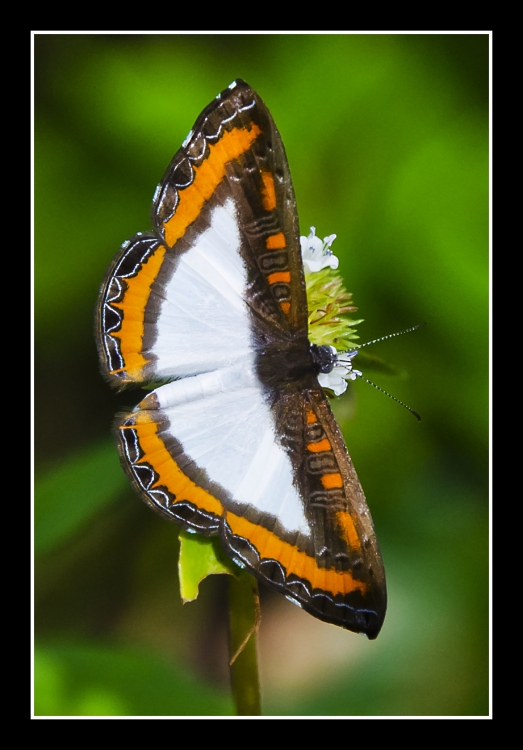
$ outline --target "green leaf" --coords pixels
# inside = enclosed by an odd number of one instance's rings
[[[195,600],[198,596],[200,582],[208,576],[214,574],[229,574],[235,576],[242,570],[223,553],[220,541],[217,537],[209,538],[183,531],[179,535],[180,543],[179,566],[180,593],[183,602],[186,603]]]
[[[65,542],[76,533],[104,508],[115,500],[128,484],[120,465],[114,443],[105,442],[73,456],[35,483],[34,528],[34,544],[35,556],[47,553]]]

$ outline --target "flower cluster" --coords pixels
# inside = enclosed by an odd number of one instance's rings
[[[347,389],[347,380],[353,380],[362,373],[352,368],[352,359],[357,353],[355,346],[356,335],[355,326],[363,321],[347,318],[346,313],[354,312],[357,308],[352,305],[352,295],[345,290],[341,277],[335,272],[339,264],[338,258],[332,253],[331,246],[336,237],[335,233],[321,240],[315,233],[315,228],[311,227],[309,237],[301,236],[300,241],[307,293],[309,336],[311,343],[321,346],[330,346],[334,353],[353,349],[342,356],[337,358],[337,362],[331,372],[318,374],[319,385],[339,396]]]

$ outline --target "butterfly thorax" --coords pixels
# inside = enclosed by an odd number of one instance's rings
[[[331,372],[337,360],[336,351],[333,347],[312,345],[306,336],[293,337],[290,341],[268,341],[259,342],[255,348],[256,352],[256,369],[261,382],[267,387],[280,389],[284,384],[300,385],[305,388],[317,385],[317,376],[320,372],[325,373]]]
[[[256,348],[256,368],[258,376],[263,385],[270,388],[279,388],[286,384],[295,384],[300,381],[310,379],[315,373],[315,366],[307,337],[301,337],[286,341],[279,341],[264,342]]]

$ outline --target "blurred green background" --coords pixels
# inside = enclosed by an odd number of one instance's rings
[[[426,321],[428,327],[374,347],[372,351],[398,367],[403,377],[369,376],[423,415],[420,424],[406,411],[361,381],[335,407],[374,519],[388,577],[389,607],[383,630],[375,642],[315,620],[282,597],[263,590],[260,654],[264,714],[271,715],[486,715],[489,709],[488,305],[489,301],[488,35],[39,35],[34,36],[35,82],[35,686],[35,715],[219,715],[232,713],[227,666],[227,581],[216,575],[204,581],[198,602],[180,605],[177,578],[177,528],[152,514],[133,492],[121,471],[110,433],[114,413],[139,401],[140,391],[114,394],[99,375],[93,332],[94,306],[107,267],[123,240],[150,227],[149,210],[155,186],[201,110],[237,76],[255,87],[273,114],[285,144],[296,191],[302,233],[338,234],[333,250],[364,322],[359,329],[362,342]]]

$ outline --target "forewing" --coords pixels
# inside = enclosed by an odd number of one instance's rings
[[[154,233],[139,235],[125,243],[109,270],[101,292],[97,319],[98,345],[103,372],[111,381],[122,384],[197,374],[248,359],[253,324],[269,338],[307,334],[307,312],[295,198],[282,140],[265,105],[248,85],[237,80],[203,111],[181,149],[176,153],[154,196],[152,217]]]

